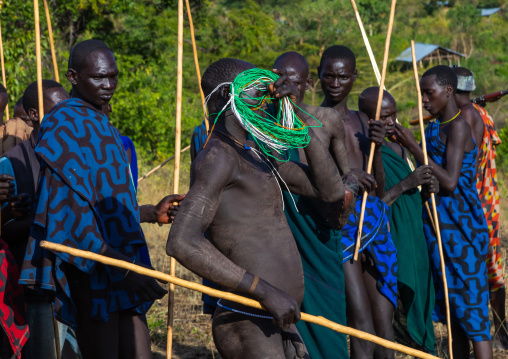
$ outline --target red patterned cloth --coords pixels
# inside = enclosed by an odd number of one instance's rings
[[[489,244],[487,258],[487,262],[488,276],[490,291],[495,291],[505,286],[505,284],[501,262],[501,253],[499,233],[499,225],[500,205],[497,181],[497,175],[495,159],[496,155],[496,147],[501,141],[494,127],[494,123],[490,115],[480,106],[473,104],[480,114],[483,120],[485,127],[482,144],[479,148],[478,161],[479,161],[477,175],[477,188],[489,229]]]
[[[23,293],[23,289],[19,283],[19,272],[14,258],[9,250],[7,245],[4,241],[0,239],[0,323],[4,332],[8,339],[13,352],[18,359],[21,359],[21,351],[29,336],[29,330],[25,314],[25,310]]]

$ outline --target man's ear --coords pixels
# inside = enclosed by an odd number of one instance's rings
[[[73,69],[71,68],[70,67],[66,73],[66,76],[69,82],[73,85],[77,85],[77,79],[78,75],[76,71]]]
[[[312,86],[313,84],[313,78],[309,76],[310,77],[307,77],[306,85],[305,90],[309,90]]]
[[[30,119],[31,120],[38,123],[39,121],[38,110],[33,108],[30,108],[27,113]]]
[[[219,94],[222,99],[226,99],[229,98],[230,94],[230,87],[229,85],[225,85],[221,87],[219,91]]]
[[[356,81],[357,79],[357,69],[355,69],[353,75],[353,81]]]
[[[452,95],[454,95],[453,87],[449,85],[448,85],[446,90],[447,92],[447,96],[450,97]]]

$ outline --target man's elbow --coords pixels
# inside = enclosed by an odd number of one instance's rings
[[[319,199],[326,202],[333,203],[339,202],[344,200],[345,196],[345,191],[343,186],[339,186],[341,187],[331,189],[330,191],[323,191],[319,193]]]

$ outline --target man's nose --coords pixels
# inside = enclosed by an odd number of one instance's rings
[[[112,79],[105,79],[103,82],[102,87],[105,89],[111,89],[116,87],[116,81]]]
[[[334,78],[332,82],[331,81],[331,86],[336,87],[340,87],[340,82],[338,78]]]

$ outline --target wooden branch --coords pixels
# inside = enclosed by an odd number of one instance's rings
[[[42,64],[41,51],[40,30],[39,5],[38,0],[34,0],[34,10],[35,28],[36,50],[36,56],[37,78],[38,100],[39,120],[39,124],[44,116],[43,94],[42,85]]]
[[[175,158],[175,156],[174,155],[167,159],[159,165],[154,168],[147,173],[142,177],[139,180],[138,178],[138,183],[145,179],[155,172],[161,168],[169,162]],[[182,153],[190,149],[191,146],[189,145],[180,151],[180,153]]]
[[[205,104],[205,97],[201,85],[201,76],[199,64],[197,51],[195,39],[194,29],[191,11],[189,0],[185,0],[186,4],[187,12],[189,20],[190,28],[192,43],[193,51],[197,77],[198,81],[198,85],[200,92],[202,103],[203,109],[205,116],[205,123],[207,134],[209,131],[209,124],[206,105]]]
[[[443,274],[442,280],[443,282],[445,299],[448,335],[448,342],[450,359],[453,359],[451,322],[448,289],[446,275],[446,269],[444,259],[443,249],[436,203],[435,194],[431,192],[431,199],[433,214],[433,223],[438,243],[441,270]],[[418,108],[420,132],[421,132],[422,149],[424,157],[424,164],[428,166],[428,157],[427,152],[422,110],[422,99],[419,79],[416,60],[414,41],[412,39],[411,43],[411,47],[413,67],[418,99]]]
[[[3,40],[1,28],[1,21],[0,23],[0,58],[1,66],[2,78],[2,82],[4,87],[7,88],[6,79],[3,48]],[[8,103],[5,108],[5,115],[6,117],[5,121],[6,123],[9,119],[9,112]],[[4,2],[0,0],[0,11]],[[1,229],[0,232],[1,234]]]
[[[51,20],[49,9],[47,2],[47,0],[42,0],[44,1],[44,5],[47,22],[49,38],[53,65],[55,78],[56,82],[60,83],[60,81],[57,62],[54,44],[54,40],[53,35]]]
[[[173,193],[179,193],[179,187],[180,163],[181,139],[181,125],[182,103],[183,62],[183,0],[178,0],[178,35],[177,42],[178,46],[177,59],[177,83],[175,129],[175,157],[174,168],[173,189]],[[174,284],[170,284],[169,289],[168,312],[167,335],[167,359],[171,359],[172,355],[172,341],[174,310],[174,301],[175,289]],[[176,270],[176,260],[171,257],[170,260],[170,274],[174,277]]]
[[[77,249],[41,240],[40,247],[53,251],[66,253],[73,256],[93,260],[104,264],[121,268],[160,280],[166,282],[203,293],[210,296],[239,303],[253,308],[267,310],[257,301],[228,292],[224,292],[199,284],[191,282],[157,271],[140,266],[124,261],[115,259],[90,252]],[[372,342],[381,346],[423,359],[439,359],[436,356],[383,339],[368,333],[364,332],[335,323],[325,318],[311,315],[305,313],[301,313],[301,320],[316,324],[328,328],[337,332],[357,337]]]
[[[387,65],[389,52],[390,42],[394,19],[396,0],[392,0],[389,20],[384,52],[383,64],[379,89],[378,99],[376,111],[375,120],[378,121],[380,117],[381,106],[382,104]],[[358,256],[361,243],[362,230],[364,219],[365,209],[368,193],[366,190],[363,195],[360,214],[357,239],[353,259],[354,261],[358,260]],[[370,174],[372,170],[372,164],[376,145],[372,142],[371,144],[368,162],[367,171]]]

